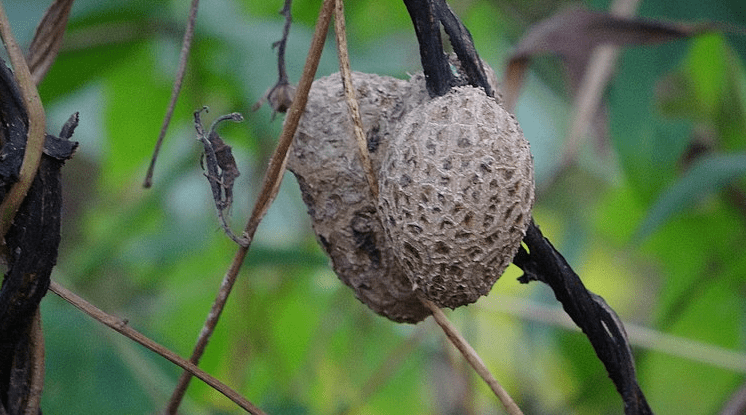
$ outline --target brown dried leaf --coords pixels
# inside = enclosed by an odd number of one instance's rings
[[[59,51],[62,41],[71,8],[74,0],[54,0],[43,16],[37,28],[28,53],[27,62],[35,84],[38,85],[44,77],[54,61]]]
[[[544,53],[553,53],[561,56],[567,67],[572,90],[576,90],[584,73],[589,58],[595,47],[603,44],[618,45],[639,45],[659,43],[689,37],[715,28],[714,24],[706,23],[697,25],[657,21],[650,19],[617,17],[607,13],[590,11],[580,8],[573,8],[564,10],[533,26],[518,44],[508,62],[503,87],[506,105],[511,111],[514,107],[529,63],[532,56]]]
[[[245,238],[236,236],[231,230],[227,222],[226,215],[230,210],[233,200],[233,187],[235,180],[240,174],[233,156],[231,147],[225,143],[215,130],[222,121],[231,120],[238,123],[244,120],[240,113],[227,114],[217,118],[210,127],[209,131],[205,132],[200,116],[201,112],[208,109],[204,107],[194,112],[195,127],[198,139],[204,146],[204,167],[206,171],[205,176],[210,184],[219,219],[226,234],[237,243],[242,246],[246,246],[248,242]]]
[[[273,121],[277,113],[286,113],[290,107],[295,96],[296,87],[286,81],[279,80],[279,82],[265,92],[261,99],[252,106],[251,111],[257,111],[265,102],[269,102],[269,104],[272,109],[272,119]]]

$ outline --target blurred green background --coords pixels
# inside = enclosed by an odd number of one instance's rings
[[[657,414],[715,414],[743,384],[746,371],[744,282],[746,254],[746,37],[710,34],[688,40],[626,50],[608,92],[609,140],[586,140],[575,167],[556,174],[572,110],[559,60],[549,57],[536,60],[515,111],[535,156],[537,187],[536,221],[593,291],[604,297],[628,325],[642,388]],[[54,133],[73,111],[80,111],[79,152],[64,168],[65,202],[62,249],[53,278],[183,356],[188,356],[236,247],[219,229],[208,185],[202,175],[191,112],[207,104],[211,110],[204,120],[237,110],[247,121],[221,127],[221,135],[233,148],[240,170],[232,216],[234,230],[243,228],[283,121],[270,121],[270,109],[248,110],[276,80],[276,54],[270,46],[282,33],[281,1],[206,0],[200,5],[194,45],[183,88],[150,190],[141,185],[168,101],[190,1],[119,1],[77,0],[74,5],[61,55],[39,88]],[[456,414],[503,413],[499,404],[429,319],[417,326],[398,325],[370,312],[336,278],[315,241],[293,176],[287,173],[279,197],[264,220],[201,366],[270,414]],[[584,336],[569,327],[550,290],[539,284],[519,285],[520,270],[511,266],[489,296],[448,314],[527,414],[622,414],[622,402]],[[42,303],[47,349],[47,371],[43,406],[45,413],[116,414],[155,413],[162,410],[181,370],[92,320],[50,293]],[[402,1],[354,0],[345,5],[353,70],[404,77],[421,69],[414,34]],[[568,5],[554,0],[451,0],[451,4],[473,34],[479,53],[501,75],[513,46],[529,26]],[[746,27],[746,15],[740,0],[700,1],[645,0],[638,11],[641,16],[689,21],[716,20]],[[320,2],[296,0],[286,59],[292,83],[298,81]],[[181,408],[188,414],[241,413],[232,402],[195,379]],[[15,32],[25,46],[49,1],[4,1]],[[332,38],[323,54],[318,77],[338,71]],[[587,7],[608,10],[608,1],[594,0]]]

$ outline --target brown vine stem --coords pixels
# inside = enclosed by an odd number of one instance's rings
[[[377,180],[372,167],[370,156],[367,146],[367,142],[364,131],[358,103],[355,94],[352,78],[349,55],[347,46],[346,31],[343,0],[335,0],[335,31],[339,61],[340,72],[344,88],[345,96],[347,104],[353,123],[353,129],[359,152],[368,183],[374,198],[378,199],[378,187]]]
[[[170,350],[150,339],[128,325],[127,322],[103,311],[54,281],[50,281],[50,290],[66,301],[96,320],[156,353],[193,374],[210,386],[218,391],[245,410],[254,415],[265,415],[267,414],[232,389],[185,359],[179,356]]]
[[[173,86],[169,104],[154,150],[151,161],[142,187],[149,188],[152,186],[152,180],[156,161],[163,141],[171,120],[182,85],[188,58],[191,47],[198,8],[199,4],[199,0],[192,0],[190,11],[182,43],[180,54],[178,67]]]
[[[41,158],[45,135],[45,113],[39,95],[23,54],[12,33],[8,19],[1,1],[0,3],[0,35],[8,53],[27,111],[29,123],[26,146],[18,180],[11,188],[0,205],[0,238],[4,238],[20,205],[24,199],[36,175]]]
[[[29,391],[29,396],[25,406],[24,414],[35,415],[41,412],[40,407],[44,381],[45,369],[45,349],[40,309],[37,307],[29,332],[29,347],[31,350],[31,370],[28,377]]]
[[[742,384],[737,391],[734,392],[729,399],[725,403],[722,409],[719,414],[722,415],[735,415],[744,414],[746,411],[746,384]]]
[[[334,0],[324,0],[316,25],[312,41],[295,97],[288,111],[283,129],[277,146],[271,158],[259,195],[244,231],[243,239],[248,241],[247,245],[239,248],[221,283],[218,293],[197,340],[190,361],[197,365],[214,330],[252,242],[255,231],[277,194],[285,169],[288,150],[291,144],[307,102],[309,92],[314,79],[325,41],[334,6]],[[166,414],[175,414],[191,379],[191,373],[183,372],[166,409]]]
[[[432,302],[424,297],[420,296],[420,300],[432,313],[433,317],[437,323],[443,330],[449,340],[461,353],[476,372],[488,385],[498,398],[506,410],[511,415],[523,415],[523,413],[517,405],[505,390],[494,377],[476,352],[456,328],[447,318],[440,308],[439,308]]]

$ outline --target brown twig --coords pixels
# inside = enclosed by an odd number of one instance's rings
[[[746,410],[746,384],[742,384],[731,396],[725,404],[719,415],[736,415],[743,414]]]
[[[461,353],[476,372],[488,385],[498,398],[509,414],[514,415],[522,415],[523,413],[513,400],[494,377],[476,352],[448,319],[442,311],[432,302],[424,297],[420,297],[421,302],[432,312],[433,317],[437,323],[443,330],[449,340]]]
[[[272,109],[272,121],[277,112],[285,113],[292,104],[296,92],[294,86],[290,84],[286,69],[285,60],[285,51],[292,19],[291,8],[292,0],[285,0],[284,7],[279,13],[285,17],[285,22],[281,39],[273,43],[272,47],[278,49],[278,80],[276,84],[267,90],[260,100],[253,105],[251,110],[255,111],[259,109],[265,101],[268,101]]]
[[[147,173],[142,187],[149,188],[152,186],[152,179],[157,158],[172,117],[181,88],[191,47],[199,2],[199,0],[192,0],[190,11],[180,53],[179,64],[173,86],[169,104],[155,147]]]
[[[243,237],[249,242],[244,246],[240,246],[231,264],[224,277],[215,300],[204,324],[190,359],[195,364],[199,361],[214,330],[249,249],[258,225],[277,194],[285,168],[287,155],[301,117],[305,109],[309,93],[320,59],[334,6],[334,0],[325,0],[320,11],[312,41],[298,88],[296,97],[288,111],[284,126],[276,149],[271,158],[263,183],[262,188],[244,232]],[[183,372],[166,410],[167,414],[175,414],[180,402],[184,395],[191,377],[191,373]]]
[[[126,321],[122,320],[103,311],[54,281],[50,282],[50,290],[77,308],[96,320],[172,362],[202,380],[207,384],[227,397],[242,408],[254,415],[266,415],[264,412],[235,391],[190,362],[179,356],[170,350],[150,339],[128,325]]]
[[[358,145],[359,153],[368,184],[374,197],[378,199],[378,186],[376,176],[373,170],[370,157],[367,146],[367,142],[364,131],[358,103],[355,94],[350,66],[350,62],[347,44],[343,0],[335,0],[335,31],[339,61],[340,73],[342,80],[347,104],[353,123],[353,129],[355,138]]]
[[[285,51],[290,28],[292,22],[291,5],[293,0],[285,0],[283,8],[279,13],[285,17],[285,22],[283,28],[283,34],[281,39],[271,45],[278,48],[278,67],[279,83],[288,83],[289,81],[286,69],[285,60]]]
[[[334,5],[333,0],[325,0],[316,24],[316,28],[301,79],[298,86],[296,97],[288,111],[284,126],[277,147],[270,160],[269,166],[258,198],[246,227],[246,232],[252,235],[277,194],[286,165],[287,154],[307,102],[309,93],[319,62]]]
[[[18,181],[12,186],[0,205],[0,238],[4,238],[20,205],[23,201],[36,175],[41,158],[45,135],[45,113],[39,95],[23,54],[13,36],[7,16],[0,2],[0,35],[8,53],[27,111],[29,125],[25,150]]]
[[[40,407],[44,381],[45,369],[45,347],[42,326],[41,311],[37,308],[30,328],[29,341],[32,356],[31,361],[32,368],[29,379],[29,398],[27,401],[24,415],[36,415],[41,412]]]

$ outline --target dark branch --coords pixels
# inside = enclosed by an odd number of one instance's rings
[[[31,328],[40,302],[47,291],[52,270],[56,262],[60,237],[60,217],[62,205],[61,182],[61,167],[76,149],[77,143],[68,141],[79,120],[75,113],[63,128],[59,138],[47,134],[38,171],[26,195],[0,248],[8,267],[0,286],[0,413],[23,413],[34,392],[29,380],[33,375],[35,355],[31,351],[33,341]],[[0,58],[0,159],[0,200],[6,197],[9,190],[18,179],[26,147],[29,119],[14,76]]]
[[[404,0],[405,4],[412,20],[418,40],[422,64],[426,79],[427,88],[431,97],[441,96],[447,93],[452,87],[467,84],[484,89],[487,95],[494,96],[494,92],[488,82],[486,74],[475,47],[470,33],[446,2],[445,0]],[[440,34],[440,27],[441,23],[455,52],[465,76],[455,74],[449,63],[448,58],[444,51]]]
[[[602,362],[624,401],[626,415],[643,415],[652,413],[637,382],[634,361],[623,326],[616,314],[601,297],[587,290],[578,276],[563,257],[542,234],[538,227],[532,222],[527,231],[524,242],[529,249],[528,253],[522,246],[513,262],[525,272],[519,282],[541,281],[549,285],[567,313],[589,339],[597,355]]]
[[[467,29],[449,6],[445,0],[436,0],[435,3],[440,21],[443,25],[445,31],[466,75],[469,84],[476,87],[482,87],[488,96],[494,96],[494,92],[488,82],[486,74],[473,42],[473,38]]]
[[[524,283],[536,280],[544,282],[550,286],[568,314],[587,336],[599,358],[603,363],[624,401],[626,414],[648,414],[652,413],[637,383],[633,357],[622,325],[615,313],[602,298],[588,291],[578,276],[562,256],[541,233],[532,220],[524,240],[529,252],[522,247],[513,262],[525,271],[520,281]],[[490,87],[482,62],[477,53],[470,33],[444,0],[404,0],[405,4],[412,19],[420,47],[421,60],[426,78],[428,92],[433,96],[444,95],[452,87],[464,81],[452,72],[443,51],[439,29],[442,24],[457,57],[466,82],[475,87],[482,87],[488,95],[494,96],[495,91]]]
[[[426,79],[427,90],[431,97],[445,95],[456,83],[456,78],[449,65],[447,56],[443,49],[440,33],[439,15],[436,11],[436,5],[434,0],[403,0],[412,19],[419,45],[421,61]]]

